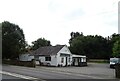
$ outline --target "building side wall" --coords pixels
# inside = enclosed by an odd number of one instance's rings
[[[35,56],[30,56],[30,54],[23,54],[19,55],[19,60],[22,61],[30,61],[35,58],[33,57]]]
[[[51,55],[50,58],[51,56],[51,61],[45,61],[45,56],[39,56],[39,58],[40,62],[41,62],[46,65],[47,64],[49,63],[51,66],[57,66],[57,59],[56,55]]]
[[[72,63],[72,55],[70,51],[67,47],[68,46],[64,46],[57,54],[57,59],[58,57],[57,61],[58,65],[60,65],[65,66],[66,64],[66,57],[67,57],[67,65],[71,65]],[[70,55],[70,57],[66,56],[63,56],[60,55],[61,53]],[[63,57],[64,59],[63,64],[61,61]],[[69,59],[70,59],[70,60],[69,61]]]

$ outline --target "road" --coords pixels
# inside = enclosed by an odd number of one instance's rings
[[[91,79],[89,77],[81,75],[78,76],[74,74],[61,72],[55,72],[41,69],[37,70],[39,69],[24,67],[14,66],[4,65],[3,67],[3,71],[9,72],[12,73],[20,74],[34,77],[40,79]]]
[[[3,72],[6,74],[13,73],[10,75],[16,75],[13,77],[17,77],[16,76],[20,78],[21,78],[21,75],[23,79],[27,79],[25,78],[32,80],[30,79],[34,80],[38,80],[41,81],[55,79],[53,80],[58,79],[67,79],[65,80],[69,79],[72,80],[73,79],[77,79],[75,80],[79,79],[100,79],[102,78],[86,75],[73,73],[65,72],[58,71],[48,70],[41,68],[40,69],[25,67],[15,66],[7,65],[3,65]],[[8,76],[3,77],[5,78]],[[99,80],[95,80],[97,81]],[[113,81],[115,81],[114,79]]]
[[[31,80],[24,79],[17,77],[4,74],[2,74],[2,81],[29,81]]]
[[[11,76],[9,75],[2,74],[2,79],[19,79],[21,78]]]
[[[88,63],[88,66],[86,67],[40,67],[42,66],[39,67],[39,66],[35,69],[39,68],[38,69],[42,69],[43,68],[47,70],[53,70],[51,71],[55,70],[53,71],[63,72],[67,73],[67,72],[75,74],[79,74],[88,75],[90,77],[95,78],[99,79],[97,78],[102,79],[114,79],[115,77],[115,69],[110,69],[109,64],[103,63]]]

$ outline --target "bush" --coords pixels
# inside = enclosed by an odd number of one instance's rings
[[[2,63],[5,64],[15,65],[20,66],[33,67],[37,66],[35,64],[35,60],[29,61],[24,61],[12,60],[2,60]]]
[[[101,59],[89,59],[88,62],[99,63],[109,63],[109,60]]]

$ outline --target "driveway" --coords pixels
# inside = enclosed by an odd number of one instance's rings
[[[110,69],[109,66],[109,64],[95,63],[88,63],[88,66],[84,67],[72,67],[74,66],[68,67],[49,67],[41,66],[37,66],[36,69],[43,69],[51,71],[60,72],[70,73],[79,74],[90,76],[97,77],[104,79],[114,79],[115,77],[115,70],[114,69]]]

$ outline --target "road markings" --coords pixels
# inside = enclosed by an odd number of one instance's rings
[[[42,79],[41,79],[29,76],[19,74],[7,72],[5,71],[0,71],[0,74],[10,75],[11,76],[21,78],[23,79],[34,80],[47,81]]]
[[[78,73],[74,74],[76,73],[66,71],[56,70],[50,69],[45,67],[41,67],[39,68],[41,69],[31,68],[27,68],[28,69],[35,70],[36,69],[38,72],[38,70],[41,71],[39,70],[46,71],[47,71],[55,73],[63,74],[77,76],[86,77],[94,79],[106,79],[106,78],[94,76],[92,76],[80,73],[81,74]],[[10,66],[13,67],[20,67],[18,66]],[[22,67],[22,69],[23,69],[27,67]]]

